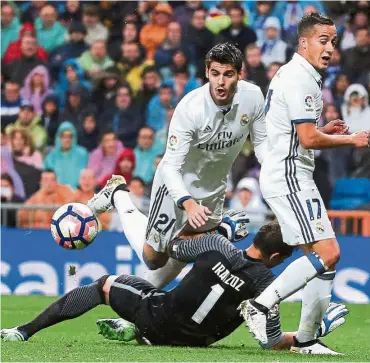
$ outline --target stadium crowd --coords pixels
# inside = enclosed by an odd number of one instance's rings
[[[23,203],[37,205],[56,205],[74,201],[85,203],[99,187],[103,186],[112,173],[123,175],[128,182],[132,198],[141,211],[148,213],[151,185],[155,170],[165,150],[168,128],[174,109],[183,96],[206,82],[204,59],[207,52],[215,43],[227,41],[235,43],[245,55],[243,79],[256,84],[266,93],[270,81],[279,68],[293,56],[297,42],[297,24],[303,13],[320,12],[332,16],[338,28],[339,42],[331,63],[323,78],[324,109],[319,126],[341,117],[349,126],[351,132],[370,128],[370,44],[369,25],[370,5],[369,1],[282,1],[278,2],[258,1],[69,1],[1,1],[1,127],[1,203]],[[262,199],[258,186],[259,166],[250,143],[246,142],[243,150],[234,164],[229,180],[227,206],[251,212],[252,223],[263,224],[269,211]],[[355,151],[349,147],[316,153],[315,179],[325,203],[329,203],[332,189],[337,179],[350,176],[370,178],[370,150]],[[4,211],[8,227],[18,225],[25,228],[49,228],[52,210]],[[119,220],[113,212],[102,216],[103,229],[120,230]]]

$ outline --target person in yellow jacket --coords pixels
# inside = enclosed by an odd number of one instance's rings
[[[30,135],[35,146],[39,151],[43,152],[47,143],[48,136],[45,128],[40,124],[41,120],[35,111],[33,105],[28,101],[23,101],[20,107],[20,110],[18,118],[14,123],[8,125],[5,130],[6,134],[8,135],[15,129],[23,129],[27,131]]]

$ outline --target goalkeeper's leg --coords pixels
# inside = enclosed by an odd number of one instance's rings
[[[75,288],[50,305],[34,319],[28,323],[13,329],[3,329],[1,332],[1,337],[5,340],[27,340],[33,335],[39,331],[66,320],[73,319],[78,317],[99,305],[107,302],[103,287],[109,275],[104,275],[92,284]]]

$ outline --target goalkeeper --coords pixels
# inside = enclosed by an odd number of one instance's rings
[[[252,246],[245,250],[238,249],[220,234],[200,234],[187,239],[177,238],[168,245],[168,255],[186,263],[195,261],[194,266],[177,287],[168,292],[160,291],[148,282],[138,277],[129,275],[113,276],[103,276],[94,283],[74,289],[53,303],[33,320],[15,328],[1,330],[1,338],[6,341],[25,341],[40,330],[69,319],[74,319],[101,304],[108,304],[122,318],[135,325],[111,330],[116,333],[115,340],[129,340],[135,338],[146,344],[157,345],[190,346],[207,346],[229,335],[243,323],[243,319],[246,314],[245,307],[246,300],[258,296],[274,279],[270,268],[279,264],[292,254],[293,248],[283,242],[280,228],[278,222],[270,222],[261,228],[254,238]],[[282,333],[280,325],[279,311],[277,305],[270,313],[267,320],[267,343],[262,345],[263,348],[281,350],[290,348],[294,341],[295,333]],[[344,305],[335,304],[330,306],[317,333],[317,338],[324,336],[344,323],[344,317],[348,312]],[[109,328],[109,322],[114,325],[115,321],[105,321],[99,326]]]

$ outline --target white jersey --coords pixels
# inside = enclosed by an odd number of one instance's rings
[[[309,62],[300,55],[296,53],[291,61],[280,68],[272,80],[267,94],[265,107],[266,117],[266,126],[268,142],[268,150],[264,158],[264,162],[261,169],[260,182],[261,190],[265,199],[294,193],[305,189],[316,188],[313,178],[314,164],[314,154],[313,150],[303,148],[299,142],[296,125],[302,123],[317,123],[321,115],[323,105],[321,87],[321,76]]]
[[[214,102],[210,94],[210,87],[209,83],[187,94],[178,104],[173,115],[169,129],[166,153],[157,170],[167,189],[169,194],[177,205],[190,196],[199,201],[213,199],[218,196],[223,198],[226,191],[227,177],[233,162],[241,150],[246,139],[250,133],[258,159],[262,159],[267,143],[264,118],[264,97],[259,87],[244,81],[238,81],[237,90],[228,112],[224,114]]]

